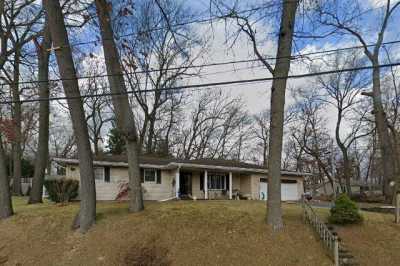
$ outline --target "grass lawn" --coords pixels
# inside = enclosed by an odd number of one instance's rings
[[[385,266],[400,265],[400,225],[394,223],[394,214],[387,214],[368,212],[361,212],[364,218],[363,224],[357,225],[352,225],[336,227],[336,231],[343,240],[344,245],[350,250],[353,255],[361,265],[374,266],[381,265]],[[318,213],[323,217],[327,219],[329,210],[325,209],[318,209]]]
[[[128,214],[126,203],[98,203],[98,222],[85,236],[71,231],[70,226],[78,207],[76,203],[65,206],[60,206],[50,203],[34,206],[27,206],[24,198],[14,198],[14,204],[17,215],[0,223],[0,258],[7,258],[5,265],[134,265],[133,261],[142,261],[148,258],[161,259],[150,265],[290,265],[332,265],[314,236],[310,228],[302,223],[300,206],[284,204],[285,229],[279,234],[273,233],[265,223],[265,203],[256,201],[177,201],[165,203],[147,202],[145,211],[137,214]]]

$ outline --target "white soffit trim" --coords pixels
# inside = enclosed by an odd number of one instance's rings
[[[128,163],[122,162],[117,162],[99,161],[95,161],[97,160],[93,161],[93,164],[99,166],[103,166],[122,167],[128,167]],[[79,160],[77,159],[56,158],[55,158],[54,157],[53,161],[62,163],[79,164]],[[170,169],[172,168],[167,166],[169,165],[165,165],[145,164],[140,164],[140,167],[146,168],[165,169]]]
[[[248,168],[236,167],[219,166],[213,165],[203,165],[199,164],[183,163],[175,163],[173,162],[168,165],[173,165],[177,167],[197,168],[203,169],[214,170],[212,169],[219,170],[229,171],[238,172],[247,172],[264,173],[264,174],[269,172],[265,169]]]
[[[217,170],[237,172],[246,172],[266,174],[268,173],[268,169],[266,169],[235,167],[222,166],[210,165],[194,164],[188,163],[180,163],[172,162],[166,165],[146,164],[140,164],[140,167],[146,168],[165,169],[174,169],[183,167],[192,168],[213,170],[213,169]],[[92,162],[96,165],[104,166],[123,167],[128,167],[128,163],[122,162],[95,161]],[[285,171],[281,171],[281,175],[297,176],[299,177],[310,176],[313,174],[308,173]],[[64,163],[79,164],[79,159],[55,158],[54,157],[53,161]]]

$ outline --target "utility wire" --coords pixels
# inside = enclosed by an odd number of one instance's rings
[[[177,28],[193,24],[211,22],[213,21],[227,18],[230,14],[225,15],[217,16],[212,16],[205,18],[199,18],[191,20],[184,22],[172,24],[169,26],[165,26],[153,27],[149,29],[120,35],[116,35],[114,38],[119,39],[132,36],[138,36],[144,34],[162,30],[169,30],[172,28]],[[96,40],[92,40],[72,43],[57,47],[57,48],[70,47],[70,48],[94,43],[96,45],[102,41],[100,38]],[[236,14],[243,14],[257,11],[269,8],[278,4],[271,4],[238,11],[235,11]],[[25,54],[28,55],[33,55],[37,53],[32,51]],[[112,40],[110,39],[103,39],[106,40]]]
[[[256,62],[261,61],[258,59],[244,59],[240,60],[236,60],[226,61],[204,64],[192,65],[184,67],[174,67],[167,69],[154,69],[132,72],[126,72],[119,75],[128,75],[137,74],[150,73],[164,71],[171,71],[183,69],[187,69],[198,68],[219,66],[226,65],[244,63]],[[290,58],[294,60],[302,59],[308,56],[322,54],[327,54],[331,53],[364,48],[363,44],[357,46],[353,46],[341,48],[325,50],[306,53],[301,54],[301,53],[289,56],[275,57],[264,57],[264,59],[269,60],[274,60],[286,58]],[[67,79],[62,78],[36,81],[22,81],[15,83],[4,83],[0,84],[0,86],[4,86],[18,84],[18,85],[27,84],[33,84],[45,82],[49,82],[68,81],[78,79],[83,79],[100,78],[118,75],[119,74],[111,74],[113,75],[105,74],[99,74],[101,75],[96,75],[80,76],[75,78]],[[395,40],[382,43],[382,45],[387,45],[396,44],[400,43],[400,40]],[[370,44],[365,47],[370,47],[375,46],[375,44]]]
[[[0,104],[26,103],[35,102],[45,101],[66,100],[71,99],[92,98],[110,96],[119,96],[126,95],[134,93],[144,93],[160,91],[171,91],[171,92],[194,88],[204,88],[209,87],[236,84],[248,84],[256,82],[263,82],[281,79],[296,79],[329,74],[340,73],[354,71],[366,70],[376,68],[384,68],[396,66],[400,66],[400,62],[395,63],[378,65],[379,66],[369,66],[350,68],[345,69],[331,70],[319,72],[299,74],[280,77],[270,77],[250,79],[218,82],[197,84],[177,86],[173,87],[168,87],[157,89],[135,90],[129,90],[124,92],[118,93],[106,92],[108,93],[78,95],[71,97],[64,96],[60,97],[42,98],[29,99],[25,100],[15,101],[1,101]]]
[[[211,22],[217,20],[229,18],[232,13],[229,13],[225,15],[215,16],[211,16],[207,18],[199,18],[191,20],[184,22],[172,24],[168,26],[155,27],[137,32],[133,32],[125,34],[115,36],[116,39],[149,33],[156,31],[165,30],[165,29],[169,30],[172,28],[176,28],[184,26],[198,23],[202,23]],[[237,10],[231,10],[234,11],[235,15],[238,15],[257,11],[279,5],[285,2],[287,2],[284,0],[279,3],[274,3],[243,10],[235,11]],[[102,42],[99,38],[98,40],[93,40],[78,42],[71,43],[60,47],[69,47],[71,48],[77,46],[85,45],[93,43],[96,44]],[[370,8],[361,13],[366,13],[376,9],[381,9],[383,6],[376,7]],[[34,54],[36,52],[27,52],[28,55]],[[111,40],[109,39],[103,39],[106,40]]]

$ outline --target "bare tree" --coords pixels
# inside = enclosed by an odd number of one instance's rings
[[[268,165],[269,134],[270,129],[269,125],[269,121],[270,117],[269,110],[265,110],[254,116],[255,125],[254,123],[253,133],[258,140],[259,141],[255,144],[258,146],[262,149],[262,159],[263,165]]]
[[[177,135],[180,137],[175,141],[177,144],[175,148],[178,157],[189,159],[198,158],[212,158],[237,159],[242,152],[240,149],[245,139],[245,133],[249,130],[242,130],[249,125],[249,116],[243,108],[243,101],[239,98],[232,98],[227,95],[223,94],[221,90],[214,89],[215,91],[203,93],[191,104],[195,106],[191,111],[191,113],[187,120],[181,120],[182,124],[188,123],[188,126],[181,126],[181,130]]]
[[[6,161],[4,152],[3,147],[2,138],[2,134],[0,131],[0,219],[4,219],[9,217],[13,215],[13,210],[11,198],[10,185],[7,173],[7,169],[5,163]]]
[[[95,222],[96,212],[96,196],[94,175],[92,155],[89,138],[86,120],[80,93],[75,69],[66,29],[61,8],[59,1],[48,0],[44,0],[43,4],[47,13],[48,22],[52,40],[55,48],[57,62],[62,80],[65,93],[68,98],[67,101],[76,138],[79,157],[80,169],[80,197],[81,201],[79,213],[74,222],[74,227],[79,228],[82,233],[86,233]]]
[[[15,138],[12,145],[13,163],[13,192],[17,195],[21,195],[21,179],[22,139],[22,108],[19,102],[21,93],[19,85],[20,75],[20,69],[23,46],[32,40],[37,34],[33,29],[34,25],[41,17],[41,10],[36,7],[33,0],[25,1],[12,0],[6,2],[2,1],[2,6],[0,16],[1,20],[0,35],[1,36],[0,68],[2,74],[1,78],[5,80],[10,86],[12,98],[15,102],[12,109],[12,115],[15,125]]]
[[[50,110],[48,101],[45,100],[40,102],[39,115],[39,135],[35,165],[35,170],[32,182],[32,188],[30,193],[28,202],[29,204],[42,203],[43,185],[45,170],[48,164],[49,150],[49,116]],[[38,57],[38,80],[40,81],[39,86],[39,98],[45,99],[49,97],[49,61],[51,42],[50,32],[47,21],[44,27],[42,43],[35,41]]]
[[[148,154],[156,151],[156,135],[158,118],[165,105],[181,103],[183,92],[176,90],[165,90],[165,88],[172,87],[184,82],[184,78],[191,77],[198,75],[200,70],[191,67],[195,61],[201,57],[204,51],[202,42],[189,27],[170,27],[171,24],[177,24],[190,18],[190,10],[184,8],[183,4],[177,1],[169,0],[162,3],[153,0],[134,4],[137,10],[128,25],[134,28],[137,33],[133,38],[123,38],[121,45],[124,56],[123,64],[129,86],[134,92],[134,100],[141,108],[143,119],[140,129],[140,135],[141,145]],[[152,31],[155,27],[158,31]]]
[[[332,160],[336,155],[332,147],[332,140],[324,123],[325,119],[321,115],[321,113],[324,109],[324,103],[316,93],[315,90],[307,92],[300,91],[299,93],[302,99],[298,101],[296,105],[297,115],[295,122],[291,127],[291,133],[290,138],[294,139],[298,146],[299,153],[302,158],[297,158],[297,160],[308,161],[312,161],[304,157],[308,155],[315,161],[317,173],[320,179],[324,179],[323,176],[327,178],[332,188],[332,190],[335,194],[335,177],[334,170],[332,167]],[[326,180],[322,180],[323,184]]]
[[[53,157],[58,157],[65,158],[74,153],[75,153],[76,149],[76,139],[72,132],[71,134],[68,129],[60,125],[61,126],[57,126],[50,128],[50,139],[49,137],[50,145],[50,150]]]
[[[364,118],[369,109],[366,109],[361,112],[359,117],[354,117],[355,109],[360,108],[360,95],[361,91],[368,83],[368,79],[366,79],[364,73],[360,71],[349,71],[336,73],[326,76],[317,76],[317,82],[318,86],[326,93],[323,96],[325,101],[336,109],[336,113],[335,140],[342,154],[343,166],[343,177],[346,183],[346,191],[349,196],[352,196],[351,185],[351,180],[355,180],[352,176],[353,169],[352,164],[352,160],[350,152],[351,147],[357,140],[370,134],[370,131],[363,132]],[[363,63],[359,58],[358,54],[355,53],[351,54],[337,54],[328,64],[329,66],[340,69],[349,68],[357,68]],[[350,132],[344,133],[344,126],[350,127]],[[348,122],[349,126],[343,124]]]
[[[126,88],[119,56],[114,39],[114,35],[111,23],[111,18],[109,12],[110,7],[106,0],[96,0],[95,2],[100,24],[101,35],[103,44],[103,48],[110,87],[112,92],[117,95],[112,97],[114,108],[116,114],[117,126],[122,133],[125,139],[125,143],[128,156],[129,172],[129,210],[132,212],[138,212],[144,209],[139,163],[139,157],[140,149],[138,136],[134,117],[128,98],[125,94],[126,92]]]
[[[371,50],[366,38],[370,38],[370,33],[361,31],[360,23],[364,17],[364,10],[361,10],[359,1],[355,1],[350,4],[345,0],[343,4],[340,0],[330,1],[317,3],[317,8],[319,15],[319,21],[321,24],[336,28],[340,33],[349,34],[355,38],[364,48],[364,53],[371,63],[373,67],[372,76],[372,92],[364,93],[363,94],[372,98],[374,110],[375,121],[379,138],[380,149],[382,156],[384,182],[384,192],[387,200],[390,201],[394,198],[394,191],[391,191],[389,183],[396,178],[395,173],[395,162],[393,156],[394,152],[394,148],[391,142],[389,134],[389,129],[386,115],[382,101],[381,82],[381,70],[379,67],[380,62],[379,57],[383,42],[385,33],[387,29],[389,21],[393,14],[400,5],[400,2],[393,3],[389,0],[385,1],[383,18],[377,18],[373,20],[375,25],[378,25],[377,38]],[[339,14],[340,7],[344,8],[348,11],[343,15]]]
[[[106,97],[89,97],[84,100],[84,105],[86,112],[86,119],[88,124],[89,134],[90,139],[94,150],[94,155],[99,155],[102,151],[100,147],[100,142],[103,142],[102,135],[105,126],[113,120],[114,118],[111,111],[109,107],[111,101]],[[83,85],[84,87],[85,95],[93,95],[93,96],[97,94],[106,93],[108,90],[107,80],[102,78],[88,78]],[[88,64],[86,72],[85,72],[87,76],[97,76],[103,73],[99,67],[99,63],[96,59],[95,61]]]
[[[282,156],[283,134],[285,99],[287,77],[290,67],[290,58],[292,50],[293,32],[294,32],[296,12],[299,0],[289,0],[282,3],[282,12],[278,40],[277,59],[274,68],[264,57],[258,47],[258,43],[256,33],[251,23],[248,18],[237,15],[237,12],[231,12],[230,17],[236,19],[237,24],[248,37],[252,44],[254,53],[256,56],[264,65],[274,78],[271,89],[271,106],[270,131],[268,161],[269,177],[267,209],[267,223],[271,225],[274,230],[279,230],[283,227],[281,203],[281,168]]]

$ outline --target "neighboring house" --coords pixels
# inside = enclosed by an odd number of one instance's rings
[[[369,191],[369,192],[374,191],[381,191],[382,189],[380,185],[373,184],[357,181],[351,181],[351,189],[353,194],[358,194]],[[316,196],[323,195],[328,196],[332,196],[333,194],[332,186],[330,182],[327,181],[324,183],[317,184],[315,189],[316,195],[313,196]],[[345,193],[346,189],[345,184],[342,185],[342,188],[338,182],[334,182],[334,186],[336,194]],[[311,186],[310,188],[310,192],[314,191],[313,190]]]
[[[173,158],[165,158],[141,156],[140,163],[142,183],[145,200],[164,200],[174,198],[223,199],[241,198],[266,200],[268,187],[267,175],[268,170],[258,165],[229,160],[206,159],[192,160],[185,160]],[[115,200],[123,184],[128,181],[128,166],[126,156],[103,155],[94,158],[97,200]],[[298,201],[304,192],[303,183],[305,174],[291,171],[282,171],[282,201]],[[66,167],[66,178],[79,179],[79,163],[78,159],[56,158],[52,160]]]

